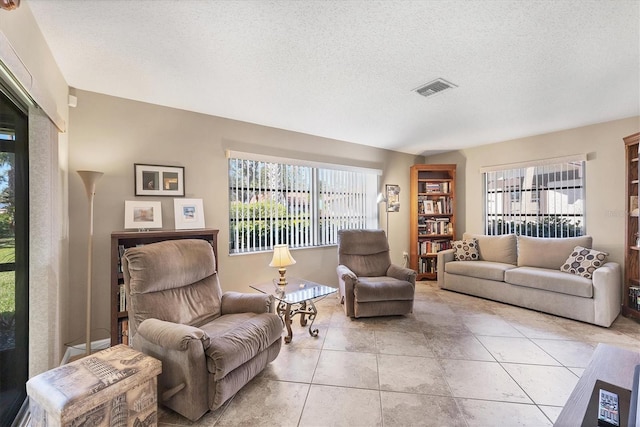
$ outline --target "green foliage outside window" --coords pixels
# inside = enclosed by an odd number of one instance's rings
[[[233,240],[237,237],[239,241],[250,242],[253,247],[270,247],[272,241],[276,243],[294,241],[292,234],[306,232],[310,225],[308,213],[287,213],[287,206],[273,201],[261,201],[252,203],[232,202],[230,206],[231,230],[230,234],[232,240],[230,244],[230,248],[239,247]]]
[[[584,235],[583,227],[579,219],[573,223],[568,218],[558,217],[546,217],[541,221],[514,221],[492,220],[487,225],[487,235],[493,235],[514,234],[537,237],[572,237]]]

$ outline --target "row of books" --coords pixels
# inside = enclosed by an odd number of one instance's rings
[[[436,182],[430,181],[428,182],[420,182],[421,186],[419,187],[418,192],[427,193],[449,193],[451,188],[450,185],[451,183],[447,181],[443,182]]]
[[[127,345],[129,344],[128,335],[129,337],[128,323],[128,319],[123,319],[118,322],[118,342]]]
[[[442,239],[440,240],[428,240],[422,241],[418,243],[418,253],[421,255],[431,254],[439,252],[443,250],[450,249],[453,242],[449,239]]]
[[[451,198],[446,196],[441,196],[437,198],[430,198],[423,196],[419,196],[418,201],[418,214],[453,214],[453,204]]]
[[[427,273],[436,273],[437,271],[437,259],[435,258],[422,258],[420,263],[419,265],[419,269],[418,273],[420,274]]]
[[[640,287],[635,286],[631,286],[630,288],[629,286],[629,307],[630,307],[636,310],[640,311]]]
[[[443,218],[441,219],[426,219],[422,221],[419,221],[418,227],[418,231],[419,235],[448,235],[453,233],[453,227],[448,218]]]

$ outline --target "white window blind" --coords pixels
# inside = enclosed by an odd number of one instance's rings
[[[360,229],[377,227],[377,208],[376,199],[378,184],[378,171],[361,168],[346,167],[342,171],[339,166],[323,167],[320,163],[292,161],[256,155],[254,159],[245,154],[229,153],[228,165],[229,175],[229,206],[230,254],[257,252],[271,250],[275,244],[287,244],[293,248],[332,245],[337,243],[337,232],[341,229]]]
[[[485,190],[485,234],[495,235],[512,233],[538,237],[566,237],[579,236],[585,234],[585,204],[584,175],[586,155],[574,156],[523,163],[482,168]]]

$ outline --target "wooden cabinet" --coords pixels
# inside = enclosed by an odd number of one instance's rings
[[[626,157],[626,204],[625,217],[626,221],[625,234],[625,262],[622,307],[622,314],[640,320],[640,265],[639,226],[638,206],[639,186],[639,157],[638,153],[640,137],[640,132],[624,138]]]
[[[203,239],[209,241],[213,248],[216,261],[216,271],[218,267],[217,236],[219,230],[209,229],[200,229],[196,230],[166,230],[139,232],[112,232],[111,237],[111,287],[110,291],[111,299],[111,346],[122,343],[127,344],[128,315],[124,292],[124,282],[121,261],[121,256],[127,248],[163,241],[181,239]]]
[[[437,278],[437,252],[451,247],[451,243],[455,238],[455,186],[456,164],[439,164],[423,165],[412,165],[410,172],[410,267],[418,273],[417,280],[427,279],[432,280]]]

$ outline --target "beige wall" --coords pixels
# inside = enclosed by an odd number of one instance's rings
[[[68,301],[68,261],[67,168],[67,135],[58,131],[40,109],[31,108],[29,114],[29,161],[30,165],[29,220],[30,246],[29,283],[29,375],[32,376],[58,365],[65,350],[61,332],[66,329]],[[0,11],[0,32],[10,45],[11,58],[5,58],[8,66],[15,75],[24,76],[25,67],[30,81],[22,82],[32,96],[47,107],[47,111],[64,122],[68,122],[68,109],[67,104],[68,86],[56,64],[26,2],[22,2],[21,6],[13,11]]]
[[[226,119],[77,90],[78,106],[70,110],[70,170],[86,169],[102,171],[104,175],[98,184],[95,202],[95,243],[93,317],[95,328],[102,328],[101,337],[108,336],[109,320],[109,269],[110,233],[124,229],[124,200],[134,200],[133,163],[185,166],[186,197],[203,198],[206,226],[219,229],[219,262],[221,282],[225,290],[249,291],[250,282],[270,280],[276,276],[276,271],[268,266],[271,253],[228,256],[228,201],[226,149],[361,166],[372,166],[384,170],[379,184],[397,184],[401,186],[401,212],[390,214],[390,243],[394,262],[402,263],[402,251],[408,251],[409,167],[419,159],[414,156]],[[83,290],[87,220],[87,200],[79,177],[72,171],[69,179],[70,259],[71,300],[69,319],[79,319],[83,312],[84,294]],[[293,255],[298,263],[288,268],[288,273],[328,284],[337,284],[336,268],[337,258],[335,247],[294,250]],[[174,229],[173,198],[138,197],[137,200],[158,200],[162,202],[163,228]],[[82,335],[82,322],[71,322],[68,334],[70,338]],[[381,226],[385,226],[383,212]]]
[[[587,154],[586,177],[586,232],[593,236],[594,248],[610,252],[610,259],[623,264],[625,197],[625,166],[623,137],[640,131],[640,117],[625,119],[488,145],[427,157],[425,163],[456,163],[458,180],[456,189],[458,200],[463,202],[458,205],[457,235],[467,231],[475,233],[483,233],[483,191],[480,167],[550,158],[583,153]]]

